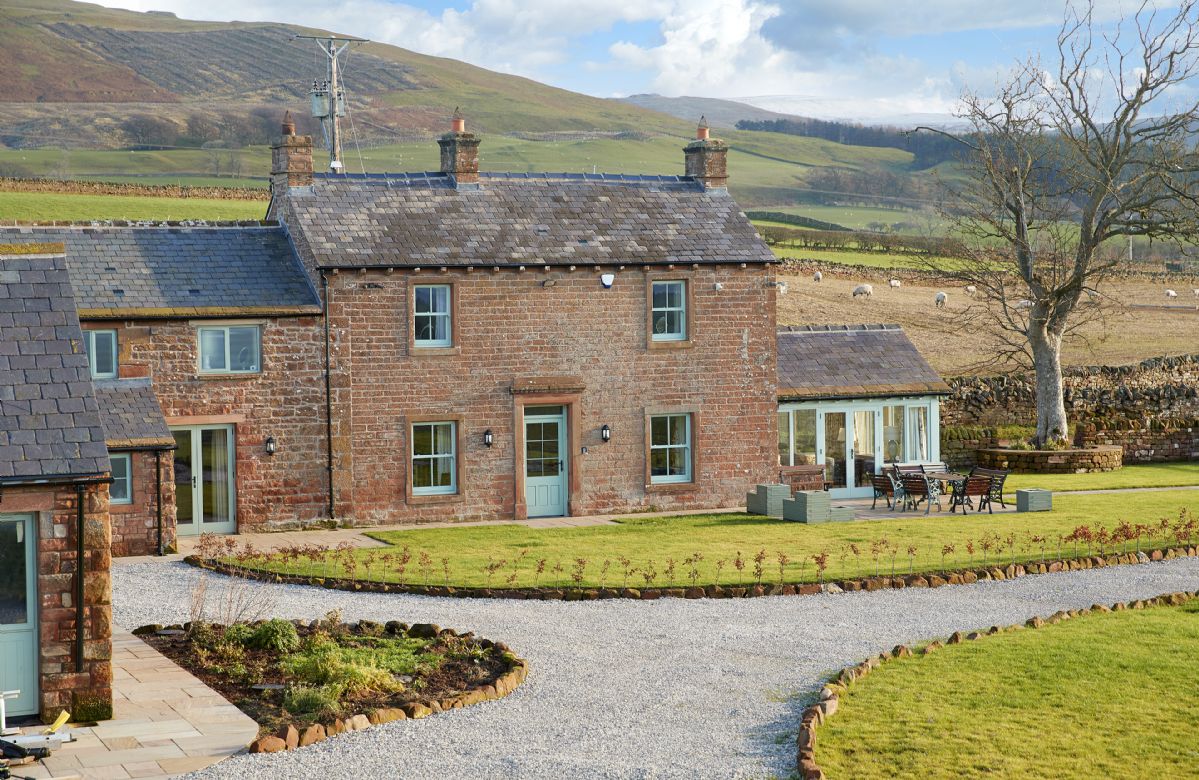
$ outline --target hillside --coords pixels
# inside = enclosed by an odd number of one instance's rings
[[[775,112],[731,100],[686,96],[673,98],[655,94],[638,94],[613,100],[617,102],[657,111],[690,122],[703,114],[713,128],[728,129],[735,128],[737,122],[743,120],[763,121],[785,119],[798,119],[790,115]]]

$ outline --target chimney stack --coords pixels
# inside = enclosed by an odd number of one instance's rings
[[[456,108],[452,119],[450,132],[442,136],[438,141],[440,148],[441,172],[452,176],[456,187],[464,185],[470,187],[477,186],[479,181],[479,173],[478,150],[481,140],[478,136],[467,132],[465,128],[465,121],[460,111]]]
[[[286,112],[282,124],[282,135],[278,142],[272,145],[271,189],[273,197],[280,197],[291,187],[310,186],[313,182],[313,142],[311,136],[297,136],[295,124],[289,112]]]
[[[728,146],[724,141],[710,138],[710,131],[706,118],[701,116],[696,135],[696,140],[684,147],[685,157],[685,176],[702,183],[705,188],[725,188],[727,184],[727,158]]]

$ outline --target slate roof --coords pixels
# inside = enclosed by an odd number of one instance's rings
[[[456,189],[445,174],[315,176],[312,187],[290,191],[293,231],[301,232],[319,267],[616,264],[771,263],[776,259],[725,189],[706,190],[696,181],[674,176],[612,176],[573,174],[482,174],[479,187]]]
[[[80,317],[87,318],[133,316],[213,316],[251,314],[317,313],[320,303],[281,226],[198,227],[172,226],[142,227],[77,226],[71,227],[0,227],[0,243],[63,242]]]
[[[780,400],[846,399],[938,394],[946,395],[951,389],[930,366],[898,325],[875,325],[825,326],[794,326],[779,330],[777,337],[778,365],[778,393]]]
[[[162,409],[152,389],[151,382],[147,377],[138,379],[93,380],[107,444],[110,449],[148,449],[174,446],[173,436],[165,420]]]
[[[13,254],[7,245],[0,254],[0,482],[34,481],[58,477],[103,475],[111,469],[65,261],[62,256]]]

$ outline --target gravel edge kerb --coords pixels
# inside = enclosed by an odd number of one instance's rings
[[[805,709],[801,716],[801,723],[796,739],[798,774],[803,780],[825,780],[826,776],[815,759],[816,730],[839,709],[839,699],[855,681],[862,679],[885,662],[913,655],[912,648],[902,644],[894,647],[890,652],[871,657],[855,665],[844,667],[822,687],[818,702]],[[1199,591],[1169,593],[1148,599],[1114,603],[1110,608],[1100,603],[1080,610],[1058,611],[1047,618],[1033,617],[1021,624],[1015,624],[1005,627],[993,626],[984,633],[977,631],[966,633],[954,632],[943,642],[934,640],[923,646],[919,652],[925,656],[947,646],[1024,628],[1036,629],[1087,614],[1142,609],[1152,606],[1179,606],[1199,597]]]
[[[494,650],[507,665],[507,670],[494,681],[442,699],[423,699],[396,707],[379,708],[338,719],[326,724],[316,723],[300,731],[295,724],[288,724],[278,729],[275,734],[257,737],[246,746],[249,753],[270,753],[297,749],[321,742],[338,734],[361,730],[393,721],[425,718],[434,714],[501,699],[516,690],[527,678],[529,662],[513,653],[505,643],[475,636],[481,647]],[[473,633],[461,634],[450,628],[443,628],[431,623],[404,624],[393,620],[381,625],[372,621],[361,620],[354,624],[343,623],[342,627],[346,632],[368,633],[382,630],[394,636],[403,633],[415,638],[435,638],[440,636],[463,637],[474,636]],[[159,624],[147,624],[132,630],[134,636],[157,633],[165,627]],[[185,629],[186,624],[166,627],[167,629]]]
[[[1098,555],[1067,558],[1047,563],[1012,563],[1005,566],[952,569],[934,573],[829,581],[825,583],[801,583],[737,586],[704,585],[679,588],[506,588],[500,589],[384,583],[364,580],[281,574],[260,568],[190,555],[183,560],[190,565],[224,575],[277,584],[294,584],[356,592],[400,593],[441,597],[576,601],[620,598],[638,600],[655,600],[659,598],[740,598],[899,589],[910,587],[934,588],[949,585],[971,584],[981,581],[1001,581],[1031,575],[1135,564],[1189,557],[1199,557],[1199,546],[1175,546],[1103,556]]]

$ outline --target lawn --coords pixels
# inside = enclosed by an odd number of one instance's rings
[[[815,757],[827,776],[856,778],[931,777],[1155,778],[1195,776],[1199,758],[1195,729],[1199,698],[1199,603],[1192,601],[1182,606],[1088,615],[1039,629],[1014,631],[883,664],[841,697],[839,710],[820,731]]]
[[[815,554],[828,553],[827,579],[918,571],[1019,560],[1031,560],[1054,556],[1060,540],[1080,525],[1113,527],[1121,521],[1155,525],[1153,543],[1162,544],[1165,534],[1156,527],[1163,517],[1177,523],[1181,511],[1193,512],[1199,504],[1199,495],[1186,490],[1137,494],[1057,496],[1053,512],[1003,515],[907,514],[884,520],[806,525],[741,514],[670,517],[655,516],[623,518],[617,525],[576,528],[536,529],[517,524],[370,533],[393,547],[352,551],[354,578],[421,584],[468,586],[580,586],[679,587],[692,584],[748,584],[757,580],[755,556],[761,556],[762,582],[816,581]],[[277,557],[255,564],[274,571],[320,576],[345,576],[346,552],[321,558]],[[1083,554],[1084,547],[1062,542],[1061,554]],[[406,547],[410,559],[401,575],[398,562]],[[779,554],[786,556],[780,578]]]
[[[1126,466],[1119,470],[1112,472],[1077,474],[1011,474],[1005,484],[1005,494],[1022,488],[1041,488],[1057,492],[1070,491],[1135,488],[1151,488],[1189,486],[1199,486],[1199,462],[1172,462],[1168,463],[1140,464]]]
[[[132,220],[175,220],[198,219],[207,220],[262,219],[266,210],[266,202],[260,201],[191,198],[166,198],[147,196],[131,196],[0,191],[0,220],[41,221],[78,221],[111,219]]]

